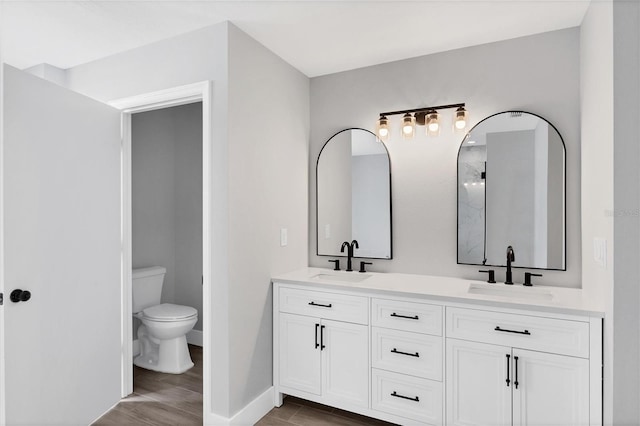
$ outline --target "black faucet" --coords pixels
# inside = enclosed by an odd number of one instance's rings
[[[346,271],[352,271],[352,260],[353,256],[354,248],[359,248],[358,242],[354,239],[350,244],[348,241],[343,242],[340,252],[344,253],[345,246],[347,249],[347,266]]]
[[[513,248],[512,246],[508,246],[506,251],[507,263],[506,277],[505,284],[509,285],[513,285],[512,276],[511,266],[511,262],[515,262],[515,257]]]

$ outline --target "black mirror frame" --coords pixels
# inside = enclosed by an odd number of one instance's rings
[[[368,132],[378,139],[375,133],[363,128],[354,127],[341,130],[332,135],[323,145],[316,159],[316,170],[315,177],[316,191],[315,195],[316,201],[316,256],[335,257],[347,257],[343,255],[320,254],[318,237],[319,233],[318,212],[319,205],[318,202],[318,166],[320,158],[324,149],[331,140],[338,135],[346,131],[357,130]],[[389,257],[359,257],[357,258],[370,259],[388,260],[393,259],[393,217],[392,213],[393,209],[392,202],[392,188],[391,165],[391,159],[387,148],[384,142],[380,141],[386,152],[389,165],[389,228],[390,236]]]
[[[459,156],[464,142],[470,133],[478,126],[485,121],[495,116],[507,113],[522,113],[535,116],[543,120],[556,131],[560,138],[564,150],[563,169],[564,187],[563,191],[564,197],[564,251],[563,268],[541,268],[525,266],[518,266],[512,265],[512,268],[517,269],[547,270],[558,271],[566,271],[567,269],[567,174],[567,149],[562,135],[552,123],[540,115],[531,112],[520,110],[509,110],[498,112],[486,117],[477,123],[466,133],[459,147],[456,159],[456,213],[457,217],[456,224],[456,256],[457,264],[462,265],[498,267],[504,267],[507,265],[500,265],[484,263],[470,263],[460,262],[458,246],[459,240],[459,195]],[[486,224],[485,226],[485,242],[486,240]]]

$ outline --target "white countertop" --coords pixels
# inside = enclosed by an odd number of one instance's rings
[[[604,318],[604,310],[600,301],[596,300],[581,289],[543,286],[524,287],[520,283],[509,286],[502,283],[491,284],[481,281],[477,281],[460,278],[394,273],[384,273],[368,272],[364,274],[309,267],[273,277],[272,282],[303,284],[343,290],[360,291],[371,291],[384,294],[407,297],[421,297],[437,300],[462,303],[469,303],[507,308],[524,309],[545,312],[596,317]],[[342,276],[346,280],[358,279],[362,276],[368,276],[364,280],[357,282],[342,281]],[[474,289],[469,293],[470,285]],[[316,277],[323,274],[325,277]]]

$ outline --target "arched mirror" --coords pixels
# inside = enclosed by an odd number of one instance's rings
[[[470,130],[462,142],[458,154],[458,225],[457,229],[458,251],[457,256],[459,264],[506,266],[506,248],[512,246],[515,253],[514,267],[560,270],[566,270],[566,216],[565,212],[566,196],[566,154],[563,139],[555,127],[545,119],[534,114],[520,111],[508,111],[487,117]]]
[[[387,259],[392,258],[391,241],[391,185],[390,162],[386,148],[372,132],[363,129],[353,128],[338,132],[326,142],[318,157],[316,173],[317,215],[317,255],[344,256],[340,249],[343,242],[357,240],[360,247],[353,252],[355,257]]]

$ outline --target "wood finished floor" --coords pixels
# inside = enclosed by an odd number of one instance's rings
[[[95,422],[92,426],[163,426],[167,425],[182,426],[203,425],[202,410],[202,347],[188,345],[195,366],[184,374],[178,375],[159,373],[134,366],[134,393],[122,400],[112,409]],[[384,426],[392,424],[338,409],[292,397],[286,397],[282,406],[273,409],[256,424],[260,426],[327,426],[331,425],[342,426]]]
[[[191,356],[195,366],[181,375],[168,374],[151,371],[134,366],[134,390],[133,394],[124,399],[94,423],[93,426],[112,425],[130,426],[199,425],[203,424],[202,409],[202,348],[197,346],[189,345]]]
[[[258,422],[255,426],[328,426],[332,425],[341,426],[389,426],[394,424],[331,407],[304,400],[289,396],[284,399],[284,403],[281,407],[272,409],[269,413]]]

